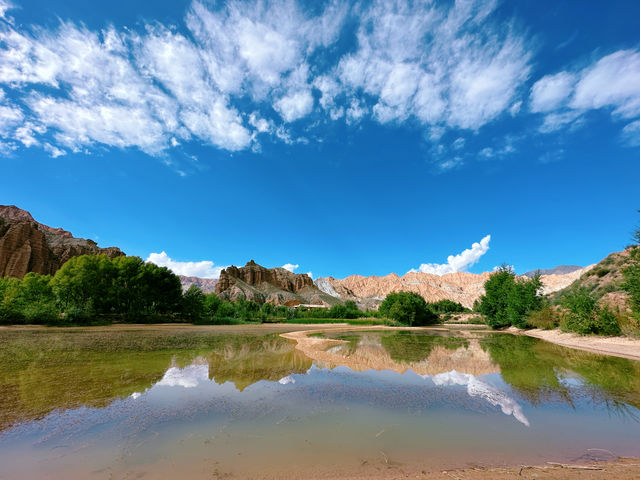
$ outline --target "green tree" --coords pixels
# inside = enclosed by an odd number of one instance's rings
[[[55,299],[51,285],[51,277],[48,275],[42,275],[31,272],[25,275],[20,283],[15,300],[20,311],[26,323],[47,324],[55,322],[58,316]]]
[[[468,312],[469,310],[459,303],[452,301],[448,299],[444,299],[437,302],[429,303],[428,307],[432,312],[436,314],[459,313]]]
[[[204,309],[205,307],[205,316],[211,317],[215,317],[217,315],[219,306],[221,305],[222,301],[215,293],[205,294]]]
[[[636,317],[640,318],[640,246],[635,246],[630,252],[630,256],[628,265],[623,270],[624,283],[623,284],[623,289],[629,294],[631,307],[633,312]]]
[[[542,285],[538,274],[530,279],[517,278],[511,266],[502,265],[485,283],[485,294],[479,299],[478,310],[487,317],[489,325],[493,328],[501,328],[513,325],[522,328],[528,327],[527,318],[530,313],[542,308],[542,298],[539,294]]]
[[[420,326],[434,324],[438,322],[438,316],[429,310],[423,297],[416,293],[412,292],[389,293],[380,306],[379,311],[380,315],[393,319],[401,323],[411,326]]]
[[[116,270],[110,259],[104,255],[85,255],[72,258],[63,265],[55,274],[52,281],[52,287],[58,303],[64,311],[70,310],[77,311],[88,311],[90,303],[97,313],[109,313],[115,302],[114,295],[114,283],[116,275]]]
[[[509,294],[515,282],[515,275],[511,267],[503,265],[494,273],[489,278],[485,283],[485,295],[480,297],[478,308],[479,312],[486,316],[488,320],[488,324],[493,328],[502,328],[510,325],[509,314]]]
[[[640,226],[634,230],[632,234],[632,238],[634,242],[638,245],[640,245]],[[638,210],[638,213],[640,213],[640,210]]]
[[[206,312],[205,305],[206,298],[201,289],[195,285],[191,285],[183,295],[182,302],[182,312],[184,316],[192,322],[200,320],[204,317]]]
[[[629,249],[629,260],[628,265],[622,270],[624,278],[623,289],[629,294],[632,311],[637,318],[640,319],[640,226],[634,230],[632,235],[633,239],[636,244]]]

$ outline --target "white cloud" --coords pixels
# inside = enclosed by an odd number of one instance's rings
[[[43,148],[49,153],[52,158],[58,158],[58,157],[66,155],[67,152],[55,146],[48,143],[44,143]]]
[[[614,108],[613,113],[624,118],[629,118],[640,115],[640,51],[621,50],[602,58],[592,66],[582,71],[580,80],[576,86],[574,96],[571,103],[571,108],[582,109],[594,109],[606,107]]]
[[[446,264],[421,264],[419,268],[410,270],[410,272],[419,272],[440,275],[451,273],[468,271],[467,269],[477,263],[482,256],[489,250],[489,243],[492,237],[488,234],[478,243],[474,243],[470,249],[466,249],[457,255],[452,255],[448,256]]]
[[[203,278],[219,278],[221,270],[225,268],[221,266],[214,266],[214,262],[210,261],[186,262],[175,261],[168,256],[166,252],[162,251],[161,253],[151,253],[145,262],[153,263],[159,266],[166,267],[173,271],[176,275],[193,276]]]
[[[531,92],[531,110],[535,112],[546,112],[544,120],[539,130],[544,133],[580,126],[585,123],[585,114],[590,110],[609,109],[614,119],[633,119],[640,116],[640,50],[621,50],[605,56],[588,66],[576,72],[563,72],[553,75],[547,75],[535,83]]]
[[[309,114],[313,107],[313,98],[309,90],[302,90],[283,97],[275,102],[274,107],[286,122],[291,122],[299,119]]]
[[[17,127],[25,117],[20,109],[9,106],[0,105],[0,136],[7,136],[13,128]]]
[[[0,0],[0,18],[5,19],[6,17],[6,12],[10,9],[14,8],[14,5],[10,2],[6,0]]]
[[[22,129],[13,137],[25,146],[43,146],[47,143],[77,151],[99,144],[120,148],[136,148],[156,156],[186,140],[195,140],[232,151],[250,147],[257,133],[264,133],[264,122],[254,126],[233,105],[235,96],[243,97],[248,92],[255,100],[273,102],[287,122],[304,117],[314,109],[305,58],[319,48],[325,48],[335,41],[348,10],[344,3],[331,3],[317,17],[310,17],[292,0],[275,0],[268,3],[257,1],[250,2],[232,1],[218,8],[195,1],[186,16],[189,38],[157,23],[146,25],[144,33],[108,28],[102,31],[92,31],[67,22],[52,30],[40,27],[25,31],[6,24],[0,28],[0,84],[7,84],[30,109],[28,123],[44,126],[44,131]],[[4,1],[0,5],[0,13],[4,14],[10,5]],[[46,130],[48,137],[46,141],[40,138]],[[49,88],[42,94],[42,86]]]
[[[445,160],[440,161],[438,164],[438,168],[443,172],[455,169],[463,165],[464,162],[461,156],[457,156],[455,157],[449,158]]]
[[[640,146],[640,119],[630,123],[623,128],[622,135],[623,139],[628,145],[633,146]]]
[[[282,265],[281,269],[282,268],[285,269],[291,272],[294,272],[299,266],[298,264],[294,264],[289,263]]]
[[[533,85],[530,96],[531,102],[530,108],[534,112],[545,112],[556,109],[568,101],[569,97],[573,90],[576,81],[575,76],[567,72],[561,72],[554,75],[548,75],[539,80]]]
[[[98,32],[67,22],[54,29],[15,27],[8,23],[0,27],[0,84],[8,85],[24,105],[24,123],[39,127],[7,132],[24,147],[51,146],[79,151],[101,146],[138,149],[157,156],[190,140],[232,151],[256,147],[259,133],[293,144],[295,141],[282,124],[305,119],[317,108],[328,120],[355,123],[368,116],[383,124],[416,120],[433,132],[453,127],[476,130],[519,104],[515,94],[529,75],[529,54],[522,36],[512,27],[504,28],[490,17],[497,2],[466,0],[447,5],[401,0],[392,3],[381,0],[352,7],[347,1],[331,0],[315,16],[297,0],[246,1],[232,0],[223,4],[193,1],[185,16],[186,34],[153,21],[138,30],[110,27]],[[337,58],[334,47],[349,16],[356,21],[357,49]],[[0,15],[4,15],[11,4],[0,0]],[[282,120],[269,119],[275,109]],[[315,102],[312,89],[320,92],[319,102]]]
[[[337,67],[337,75],[343,85],[350,89],[363,92],[376,98],[377,102],[373,109],[374,117],[382,123],[404,120],[412,116],[428,125],[442,123],[449,126],[476,130],[512,107],[517,89],[528,79],[530,55],[522,39],[512,29],[500,30],[488,18],[496,3],[470,0],[456,3],[450,8],[419,2],[412,3],[404,1],[393,2],[377,1],[362,13],[358,34],[358,50],[342,59]]]
[[[539,128],[539,132],[546,133],[552,132],[576,123],[576,122],[581,123],[580,118],[581,112],[568,110],[570,111],[566,111],[557,113],[550,113],[545,116],[543,123]]]

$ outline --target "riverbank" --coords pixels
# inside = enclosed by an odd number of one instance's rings
[[[562,464],[553,462],[537,465],[525,465],[509,467],[497,467],[475,466],[457,470],[448,470],[430,473],[422,471],[411,472],[401,471],[370,476],[366,477],[373,480],[411,478],[437,480],[504,480],[517,478],[530,479],[579,480],[630,480],[640,478],[640,458],[620,458],[613,461],[570,464]]]
[[[518,329],[514,327],[510,327],[504,331],[513,334],[530,336],[536,338],[566,347],[588,351],[596,353],[621,357],[636,360],[640,360],[640,339],[633,339],[625,337],[610,337],[579,335],[574,333],[565,333],[557,329],[553,330],[543,330],[539,329],[527,330]]]

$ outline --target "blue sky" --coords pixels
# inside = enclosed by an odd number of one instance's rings
[[[220,267],[254,259],[265,266],[297,265],[297,272],[313,272],[313,276],[380,275],[417,269],[427,272],[483,271],[508,262],[520,272],[563,264],[589,265],[629,243],[640,203],[640,68],[639,1],[389,1],[356,3],[343,1],[113,2],[0,0],[0,204],[15,204],[30,211],[37,220],[174,268],[179,273],[214,276]]]

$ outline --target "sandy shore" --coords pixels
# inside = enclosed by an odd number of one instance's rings
[[[509,333],[525,335],[540,339],[563,346],[597,353],[616,356],[636,360],[640,360],[640,339],[634,339],[623,337],[613,337],[585,336],[572,333],[564,333],[559,330],[542,330],[538,329],[530,330],[523,330],[512,327],[506,330]]]
[[[615,461],[572,464],[560,464],[551,462],[540,465],[524,465],[512,467],[492,467],[478,466],[455,470],[447,470],[439,472],[411,471],[406,471],[400,468],[395,471],[391,468],[385,472],[378,474],[370,474],[365,478],[373,480],[411,478],[422,479],[447,480],[503,480],[519,478],[524,479],[591,480],[636,480],[640,478],[640,458],[621,458]],[[353,480],[365,477],[356,476]]]

